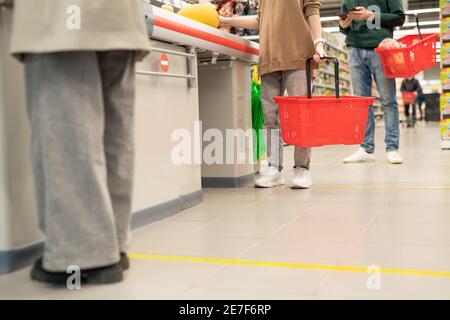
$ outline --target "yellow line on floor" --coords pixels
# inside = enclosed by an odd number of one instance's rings
[[[138,253],[130,253],[129,258],[139,260],[160,261],[190,263],[215,264],[228,265],[242,266],[263,267],[310,270],[327,271],[348,272],[363,273],[367,273],[369,267],[356,266],[334,265],[310,264],[298,263],[280,262],[258,261],[251,260],[229,259],[202,257],[172,256],[166,255],[161,255]],[[380,272],[383,274],[410,276],[433,277],[439,277],[450,278],[450,271],[440,271],[424,270],[406,269],[384,268],[380,268]]]
[[[351,186],[341,185],[318,185],[313,188],[318,189],[369,189],[392,190],[450,190],[450,186],[428,186],[400,185],[385,186],[379,185],[371,185],[373,186],[367,185],[368,186],[360,185]]]

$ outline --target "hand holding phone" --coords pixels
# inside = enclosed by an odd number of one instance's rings
[[[339,13],[338,15],[341,20],[346,20],[348,18],[348,14],[351,12],[359,11],[363,9],[362,7],[356,7],[352,8],[346,11],[347,12]]]
[[[361,21],[366,21],[374,17],[375,14],[374,11],[366,9],[365,7],[357,7],[348,12],[348,17],[352,19],[352,20]]]

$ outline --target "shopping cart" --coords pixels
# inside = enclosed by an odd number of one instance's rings
[[[418,73],[435,65],[437,61],[437,40],[439,36],[439,33],[429,34],[422,34],[420,28],[418,16],[415,14],[410,15],[406,15],[415,17],[419,35],[413,35],[405,36],[397,40],[397,41],[406,45],[405,48],[388,49],[382,48],[376,48],[375,51],[379,55],[387,78],[409,78],[418,74]]]
[[[339,87],[339,60],[332,57],[325,57],[324,59],[335,62],[335,84],[336,96],[318,96],[312,97],[311,74],[311,63],[313,59],[308,59],[306,64],[307,84],[308,89],[307,97],[274,97],[275,102],[278,104],[282,135],[284,142],[293,145],[305,147],[316,147],[320,146],[344,144],[348,145],[355,144],[361,144],[364,137],[368,115],[369,107],[373,102],[375,98],[369,97],[340,96]]]

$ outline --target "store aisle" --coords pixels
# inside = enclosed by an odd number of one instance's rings
[[[352,152],[354,147],[327,147],[314,150],[312,171],[316,185],[312,190],[294,191],[286,187],[264,190],[251,188],[235,189],[209,189],[204,191],[205,202],[185,212],[135,231],[132,251],[132,267],[123,283],[109,286],[85,287],[78,291],[48,287],[29,280],[28,269],[0,277],[0,298],[109,299],[251,299],[380,298],[450,298],[450,151],[439,150],[439,125],[420,123],[416,129],[402,129],[402,145],[401,152],[406,164],[398,166],[388,165],[383,150],[383,128],[377,128],[377,162],[372,164],[343,165],[340,160]],[[381,274],[380,289],[371,291],[366,284],[370,276],[365,270],[372,265],[387,269]],[[291,163],[286,163],[286,178],[290,181],[292,173]],[[287,147],[286,162],[291,159],[292,147]]]

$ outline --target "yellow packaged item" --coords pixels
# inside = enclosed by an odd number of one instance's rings
[[[179,11],[178,14],[191,19],[205,24],[215,28],[219,27],[219,14],[211,4],[195,4],[184,8]]]

